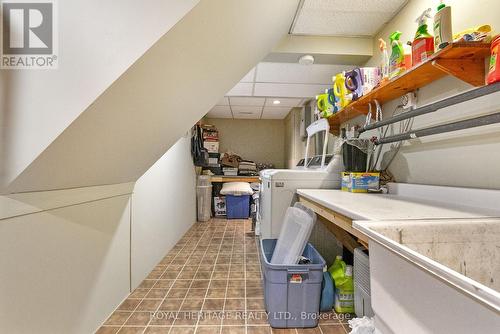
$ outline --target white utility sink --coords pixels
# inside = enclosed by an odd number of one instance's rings
[[[465,218],[455,219],[367,221],[355,221],[353,226],[369,237],[371,281],[371,297],[377,331],[384,334],[415,333],[479,333],[484,334],[500,332],[500,218]]]

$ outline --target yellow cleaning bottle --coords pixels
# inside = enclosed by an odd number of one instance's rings
[[[332,78],[333,82],[333,92],[336,97],[337,97],[338,108],[339,110],[347,106],[351,101],[348,95],[347,89],[345,83],[345,77],[344,73],[339,73]]]

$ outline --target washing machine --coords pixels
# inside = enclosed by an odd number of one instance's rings
[[[323,154],[312,158],[306,157],[300,161],[294,169],[273,169],[265,170],[260,172],[260,181],[259,212],[258,212],[255,232],[263,239],[278,238],[279,236],[285,213],[287,208],[293,205],[297,200],[296,190],[301,188],[304,189],[340,189],[341,185],[341,174],[343,170],[343,166],[340,154],[336,155],[326,155],[327,137],[325,134],[325,144],[323,150]],[[306,146],[308,148],[310,137],[319,132],[329,132],[329,126],[325,119],[312,123],[308,128],[308,138]]]

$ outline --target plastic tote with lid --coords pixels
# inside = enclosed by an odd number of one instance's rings
[[[317,218],[314,212],[300,203],[296,203],[293,207],[289,207],[286,212],[280,234],[270,262],[273,264],[297,264],[304,250]]]
[[[197,220],[202,222],[210,220],[211,217],[212,189],[210,178],[210,176],[200,175],[198,178],[196,193],[197,193]]]

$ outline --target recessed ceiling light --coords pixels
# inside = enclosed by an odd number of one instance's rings
[[[252,112],[239,112],[239,114],[241,114],[250,115],[254,113]]]
[[[300,57],[298,61],[300,65],[310,65],[314,64],[315,59],[314,58],[312,55],[304,55]]]
[[[273,103],[275,105],[277,105],[281,103],[281,101],[279,100],[274,100]]]

